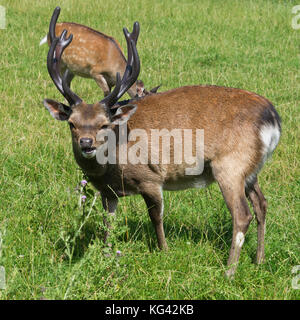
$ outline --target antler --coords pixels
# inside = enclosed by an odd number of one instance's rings
[[[47,66],[49,74],[53,81],[56,86],[63,96],[66,98],[70,105],[76,105],[82,102],[82,99],[77,96],[74,92],[72,92],[68,84],[69,69],[67,69],[62,79],[60,72],[60,67],[61,57],[66,47],[71,43],[73,37],[72,33],[67,39],[66,36],[67,32],[68,31],[64,30],[58,39],[55,35],[55,26],[60,12],[60,8],[56,7],[53,13],[51,20],[49,29],[49,33],[51,41],[51,45],[48,52],[47,61]]]
[[[56,37],[55,33],[55,29],[56,23],[58,19],[59,13],[60,15],[60,10],[61,10],[59,6],[55,8],[52,15],[49,27],[49,32],[50,42],[52,43],[55,37]]]
[[[137,22],[135,22],[133,26],[133,30],[132,33],[129,33],[127,29],[126,29],[128,37],[134,41],[136,45],[137,43],[137,42],[139,35],[140,30],[139,23]]]
[[[133,41],[135,46],[136,46],[139,34],[140,29],[139,27],[139,23],[137,22],[135,22],[133,26],[133,30],[132,33],[128,33],[130,32],[126,29],[128,28],[123,28],[123,30],[127,44],[127,56],[128,56],[127,60],[127,64],[132,65],[133,63],[133,59],[132,50],[130,50],[131,46],[131,43],[129,42]],[[126,74],[129,73],[130,70],[126,68],[123,78],[125,78],[129,75]]]
[[[119,72],[117,75],[116,85],[114,89],[110,94],[100,101],[101,104],[105,104],[108,108],[112,107],[123,95],[136,81],[138,77],[140,70],[140,62],[138,54],[136,47],[136,43],[138,38],[140,28],[139,27],[139,23],[135,22],[133,27],[133,31],[131,34],[126,28],[122,28],[126,39],[127,45],[127,51],[128,55],[127,64],[124,74],[121,81]]]

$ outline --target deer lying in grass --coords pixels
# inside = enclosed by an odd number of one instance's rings
[[[87,78],[93,78],[103,91],[105,96],[109,94],[112,88],[116,83],[116,75],[118,71],[122,76],[126,67],[126,59],[118,42],[113,38],[86,26],[75,23],[65,22],[56,24],[60,12],[60,8],[56,7],[53,13],[49,30],[49,33],[41,40],[40,45],[46,42],[50,45],[55,37],[55,34],[61,34],[63,30],[67,30],[69,34],[73,34],[73,39],[71,45],[67,48],[62,57],[61,65],[63,74],[67,67],[70,71],[68,80],[69,86],[75,75]],[[156,93],[160,86],[155,87],[149,91],[145,89],[143,81],[138,80],[127,90],[131,98],[136,96],[141,97],[148,94]],[[136,23],[130,38],[136,41],[137,37]]]
[[[127,68],[122,78],[117,74],[116,88],[103,99],[92,104],[87,104],[71,90],[68,84],[68,69],[62,77],[59,66],[63,50],[71,43],[71,38],[66,39],[66,31],[52,41],[47,60],[49,74],[60,92],[68,100],[69,106],[49,99],[44,99],[44,105],[55,119],[67,121],[70,127],[74,154],[76,161],[96,188],[100,191],[104,208],[110,213],[115,213],[119,197],[135,194],[140,194],[145,200],[151,220],[155,228],[159,248],[167,249],[163,225],[163,190],[177,190],[195,187],[205,187],[214,181],[218,183],[228,208],[232,216],[233,226],[232,242],[228,262],[227,276],[232,276],[236,269],[246,232],[252,219],[251,213],[247,203],[247,197],[252,204],[258,225],[257,263],[261,263],[264,258],[264,239],[267,202],[258,184],[257,175],[278,144],[281,132],[280,119],[273,105],[266,99],[254,93],[239,89],[206,85],[185,86],[157,94],[118,103],[123,94],[134,84],[139,74],[140,66],[135,43],[128,31],[124,29],[128,50]],[[192,175],[186,173],[191,164],[184,161],[180,163],[162,161],[163,153],[169,148],[171,160],[175,158],[177,147],[173,138],[169,144],[155,145],[151,136],[156,129],[162,132],[169,132],[175,129],[191,130],[195,137],[195,129],[204,129],[203,171]],[[147,134],[139,136],[140,153],[143,145],[158,161],[137,161],[133,163],[121,159],[136,145],[131,133],[140,128]],[[98,137],[111,131],[117,135],[122,129],[127,130],[125,145],[117,138],[115,147],[110,145],[111,141],[102,140]],[[99,162],[98,151],[112,147],[118,149],[112,162]],[[197,154],[197,145],[192,144],[193,154]]]

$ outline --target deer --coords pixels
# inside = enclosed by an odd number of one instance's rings
[[[50,46],[56,34],[60,34],[64,30],[73,35],[73,39],[72,43],[63,54],[61,64],[63,74],[67,67],[70,71],[68,80],[69,86],[75,75],[82,77],[94,79],[99,87],[103,90],[104,96],[106,96],[111,92],[111,88],[116,85],[116,75],[118,71],[122,76],[126,68],[126,59],[119,43],[112,37],[81,24],[70,22],[57,23],[61,8],[57,6],[53,11],[51,28],[46,36],[41,40],[40,45],[46,43]],[[141,97],[145,95],[156,93],[160,86],[157,86],[148,91],[144,86],[143,80],[137,80],[128,91],[129,96],[132,98],[136,96]],[[130,37],[136,42],[136,24]]]
[[[127,44],[127,65],[122,78],[118,72],[116,78],[116,85],[113,91],[101,100],[91,104],[85,102],[71,90],[68,84],[68,68],[62,76],[59,67],[63,50],[72,42],[72,36],[66,39],[66,30],[52,40],[47,59],[48,71],[55,85],[62,95],[68,101],[68,105],[48,98],[43,101],[44,106],[56,120],[65,121],[69,124],[75,160],[96,189],[100,192],[104,210],[110,215],[115,215],[119,198],[132,195],[141,195],[145,202],[155,231],[159,249],[168,250],[163,224],[164,207],[163,198],[163,191],[206,187],[214,182],[218,184],[232,219],[232,240],[225,274],[229,278],[234,277],[247,230],[253,218],[247,199],[251,203],[257,223],[257,243],[256,262],[260,265],[264,260],[264,244],[266,220],[267,202],[260,188],[257,177],[263,166],[278,145],[281,133],[281,120],[273,104],[265,98],[255,93],[241,89],[211,85],[196,85],[184,86],[155,94],[129,100],[119,101],[125,92],[135,83],[140,71],[140,62],[136,46],[139,29],[139,24],[135,24],[136,40],[132,40],[130,32],[125,28],[123,30]],[[203,163],[202,170],[191,175],[186,170],[190,165],[187,161],[166,163],[162,161],[162,153],[167,146],[151,145],[151,135],[154,130],[173,130],[174,128],[194,130],[198,128],[204,132]],[[159,155],[158,161],[138,162],[120,161],[121,157],[135,145],[134,139],[129,139],[132,132],[141,127],[147,134],[139,140],[150,149],[153,154]],[[109,131],[117,135],[123,128],[127,130],[125,144],[120,142],[120,138],[116,138],[116,147],[123,147],[116,154],[115,161],[99,161],[98,153],[105,145],[110,147],[110,141],[98,138]],[[176,150],[175,139],[171,139],[169,147],[170,158],[174,158]],[[198,145],[192,144],[194,155]]]

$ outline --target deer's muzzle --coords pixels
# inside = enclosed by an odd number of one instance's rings
[[[96,153],[96,148],[92,146],[93,144],[93,139],[91,138],[81,138],[79,141],[80,146],[82,153],[82,155],[86,158],[91,158],[95,157]]]

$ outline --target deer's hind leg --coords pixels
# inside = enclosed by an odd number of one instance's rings
[[[257,223],[257,250],[256,261],[259,265],[264,262],[264,245],[266,216],[267,206],[267,202],[263,194],[260,189],[257,179],[256,178],[253,184],[247,185],[246,190],[246,194],[252,205],[256,217]]]
[[[233,230],[231,246],[227,264],[228,268],[226,275],[231,278],[234,275],[239,259],[240,254],[248,228],[252,219],[252,215],[249,209],[245,193],[245,179],[241,170],[239,174],[237,169],[230,174],[232,168],[227,168],[222,164],[213,166],[213,170],[215,178],[218,183],[227,206],[232,216]]]

